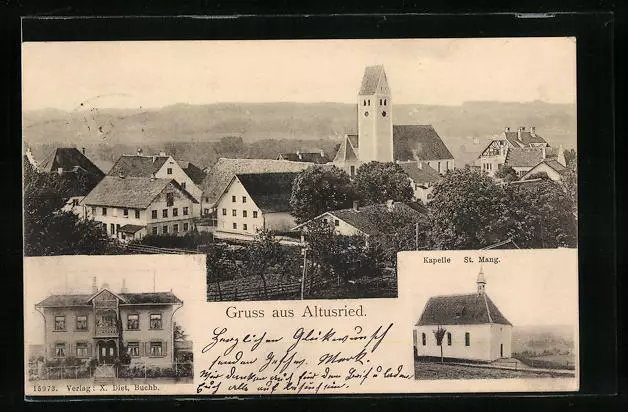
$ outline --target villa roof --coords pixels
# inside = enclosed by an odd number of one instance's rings
[[[265,213],[280,212],[290,211],[290,199],[292,191],[292,183],[299,173],[255,173],[253,174],[237,174],[236,176],[252,199],[261,211]]]
[[[144,209],[148,207],[159,194],[170,185],[188,197],[194,203],[198,203],[192,196],[175,181],[171,179],[161,179],[145,177],[126,177],[122,178],[115,176],[105,176],[100,182],[83,200],[83,204],[116,207]]]
[[[418,162],[402,162],[398,164],[415,184],[430,183],[436,182],[442,179],[442,176],[434,169],[426,163],[422,163],[422,167],[419,167]]]
[[[274,173],[297,172],[304,170],[313,164],[305,162],[295,162],[284,160],[260,159],[236,159],[220,158],[203,180],[201,186],[209,206],[216,204],[219,198],[236,174]]]
[[[525,148],[509,148],[505,160],[505,164],[512,167],[533,167],[539,164],[544,160],[543,155],[543,148],[537,147],[527,147]]]
[[[183,302],[171,292],[153,292],[151,293],[119,293],[115,294],[126,302],[121,304],[178,304]],[[35,305],[39,307],[61,307],[84,306],[91,306],[90,299],[93,295],[91,294],[61,294],[57,295],[52,295]]]
[[[515,147],[528,147],[532,144],[537,143],[547,143],[545,139],[539,135],[535,133],[534,135],[528,130],[521,130],[521,139],[519,139],[519,131],[504,131],[504,138]]]
[[[423,160],[423,161],[449,159],[453,159],[453,156],[432,125],[393,125],[393,135],[394,159],[400,161]]]
[[[431,325],[468,325],[493,323],[507,325],[512,325],[499,310],[489,297],[484,293],[475,293],[471,294],[440,296],[431,297],[427,302],[423,312],[416,326]]]

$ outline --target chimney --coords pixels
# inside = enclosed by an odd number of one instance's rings
[[[92,287],[91,285],[92,294],[94,294],[98,292],[97,282],[97,278],[95,276],[93,277],[92,278]]]
[[[542,159],[546,159],[546,147],[544,146],[542,146]]]
[[[522,133],[525,129],[525,127],[519,127],[518,130],[517,135],[517,139],[520,141],[522,141]]]
[[[64,168],[60,167],[57,169],[58,174],[61,175],[63,174],[63,169]]]
[[[156,157],[154,154],[152,157],[152,162],[154,163],[156,159]]]
[[[530,133],[532,137],[535,137],[536,135],[535,130],[535,126],[531,126],[533,127],[530,127]]]
[[[138,156],[142,156],[143,152],[142,148],[137,148],[137,154]]]
[[[504,131],[506,132],[510,132],[510,127],[505,127]]]
[[[167,156],[166,152],[164,151],[160,151],[159,154],[160,157],[163,157]]]
[[[476,282],[478,295],[484,295],[486,282],[483,272],[482,268],[481,266]]]
[[[122,284],[122,286],[120,290],[121,293],[128,293],[128,290],[126,286],[126,281],[123,277]]]
[[[359,202],[356,200],[354,200],[353,203],[353,210],[357,212],[358,210],[359,212]]]
[[[557,161],[562,165],[566,167],[566,160],[564,154],[564,150],[562,146],[563,145],[559,145],[557,156]]]
[[[154,172],[151,174],[150,180],[153,181],[156,179],[156,176]]]
[[[325,154],[323,150],[320,150],[320,155],[321,157],[325,157]]]
[[[82,153],[84,156],[86,152],[86,148],[84,147],[82,147]]]
[[[390,199],[386,201],[387,210],[390,212],[392,212],[394,208],[394,200]]]

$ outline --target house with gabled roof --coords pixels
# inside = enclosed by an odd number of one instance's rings
[[[300,162],[305,162],[317,164],[327,164],[330,160],[325,153],[321,150],[318,151],[304,152],[301,151],[280,153],[277,158],[277,160],[282,160]]]
[[[139,239],[148,234],[157,235],[165,235],[169,234],[180,235],[190,232],[194,227],[192,212],[194,205],[198,204],[197,200],[189,193],[174,179],[163,179],[151,177],[132,177],[121,174],[117,176],[105,176],[101,181],[82,201],[86,211],[86,218],[100,222],[103,226],[103,230],[110,236],[125,241]]]
[[[425,306],[421,315],[414,328],[414,339],[415,355],[419,357],[441,357],[441,344],[445,358],[490,362],[503,358],[510,358],[512,349],[512,325],[506,318],[486,293],[486,279],[481,268],[476,281],[477,289],[476,293],[430,297]],[[446,330],[440,346],[434,332],[440,328]]]
[[[414,199],[420,200],[424,203],[428,201],[428,195],[432,192],[434,185],[444,177],[439,173],[426,162],[419,161],[417,162],[404,162],[399,164],[409,179],[413,190]]]
[[[122,351],[127,351],[132,363],[138,362],[163,365],[162,367],[172,367],[174,360],[174,326],[173,317],[176,309],[182,306],[184,302],[171,292],[131,293],[125,288],[124,283],[120,291],[116,292],[105,283],[98,289],[94,277],[91,294],[52,294],[34,306],[44,319],[44,356],[46,360],[61,360],[72,357],[87,361],[94,359],[101,363],[112,364],[119,358]]]
[[[107,174],[109,176],[117,176],[122,175],[130,177],[140,177],[147,178],[154,177],[164,179],[174,180],[193,197],[197,201],[191,211],[193,216],[200,216],[201,212],[202,189],[198,186],[204,177],[202,170],[187,161],[178,161],[164,152],[161,152],[157,155],[144,155],[140,148],[136,155],[122,155],[115,163]]]
[[[258,230],[271,230],[277,232],[286,232],[296,225],[295,219],[291,214],[290,200],[293,180],[298,176],[298,172],[285,172],[283,173],[239,173],[233,176],[217,200],[217,225],[215,233],[217,237],[229,237],[252,238],[256,235]]]
[[[391,92],[383,65],[366,67],[359,92],[357,96],[358,131],[357,135],[346,135],[342,141],[333,163],[352,176],[359,165],[370,161],[387,162],[424,162],[442,174],[455,168],[453,156],[432,125],[393,125],[392,114],[393,107]]]
[[[530,179],[537,175],[541,173],[546,173],[548,177],[552,180],[557,181],[561,181],[564,175],[568,170],[566,166],[562,164],[556,159],[544,159],[529,170],[523,174],[520,180],[525,180]]]

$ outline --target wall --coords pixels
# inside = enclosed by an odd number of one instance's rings
[[[97,221],[106,224],[107,234],[111,237],[117,237],[117,225],[121,227],[127,224],[139,225],[140,226],[146,226],[148,215],[146,210],[138,209],[128,209],[128,216],[124,216],[124,208],[115,207],[86,205],[85,209],[86,211],[86,218],[88,219],[92,218]],[[116,229],[114,233],[111,232],[111,224],[116,225]],[[139,218],[135,218],[135,211],[137,210],[141,213]],[[107,213],[105,217],[102,213],[103,207],[107,208]]]
[[[376,161],[385,162],[393,162],[392,101],[390,96],[382,90],[378,90],[378,94],[367,96],[358,96],[358,124],[359,146],[359,157],[362,162]],[[386,106],[378,104],[380,99],[386,99]],[[382,111],[387,112],[384,118]],[[367,105],[363,106],[366,99]]]
[[[120,310],[123,332],[123,341],[126,346],[130,342],[139,342],[140,346],[140,358],[133,357],[131,362],[139,362],[158,363],[166,361],[172,364],[174,357],[173,344],[173,326],[172,317],[174,309],[172,305],[126,305],[121,302]],[[161,357],[152,357],[146,352],[145,343],[152,341],[162,341],[162,352],[165,348],[165,355]],[[162,313],[162,329],[150,329],[150,313]],[[128,330],[127,316],[130,314],[139,314],[139,330]]]
[[[155,175],[155,177],[160,178],[173,179],[180,184],[185,184],[185,189],[200,203],[194,204],[193,208],[191,211],[193,217],[200,216],[201,210],[202,189],[197,186],[173,158],[169,157],[162,167]],[[172,168],[172,173],[168,175],[168,168]]]
[[[47,359],[54,359],[55,351],[55,344],[63,342],[66,344],[66,357],[71,356],[76,356],[76,342],[84,342],[88,343],[88,350],[90,354],[94,354],[93,336],[95,329],[95,317],[91,306],[76,308],[43,308],[45,320],[45,350]],[[76,330],[76,316],[87,315],[87,330]],[[55,316],[65,316],[65,331],[55,331]]]
[[[257,229],[262,229],[264,226],[264,216],[238,179],[234,179],[218,202],[217,209],[217,230],[225,232],[234,233],[250,236],[255,236]],[[243,217],[243,211],[247,211],[247,218]],[[236,196],[236,202],[232,201],[232,196]],[[253,217],[254,212],[257,212],[257,218]],[[243,196],[246,197],[246,203],[243,202]],[[226,209],[226,215],[223,215],[223,209]],[[236,210],[236,216],[233,216],[233,210]],[[234,223],[237,225],[236,229],[232,228]],[[246,230],[243,228],[246,223]]]
[[[530,176],[537,173],[543,172],[547,173],[549,178],[555,181],[560,181],[563,177],[551,167],[544,163],[540,163],[540,164],[531,169],[526,173],[522,176],[522,180],[524,180]]]
[[[491,337],[491,341],[490,356],[491,360],[495,360],[500,358],[500,344],[503,344],[503,357],[508,359],[511,355],[511,335],[512,327],[508,325],[495,324],[491,324],[490,331]]]
[[[444,175],[449,170],[453,170],[455,167],[455,163],[454,159],[438,159],[436,160],[431,160],[425,161],[427,164],[435,170]]]
[[[496,359],[491,357],[491,324],[483,324],[481,325],[442,325],[446,330],[452,334],[452,345],[448,346],[446,334],[443,340],[443,353],[444,357],[458,358],[463,359],[486,361],[490,361]],[[440,357],[440,348],[436,343],[433,331],[437,329],[437,325],[415,326],[417,345],[416,347],[418,356],[427,356]],[[470,346],[465,346],[465,332],[470,332]],[[426,346],[422,346],[422,333],[426,333]]]

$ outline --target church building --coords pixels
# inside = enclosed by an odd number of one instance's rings
[[[428,301],[419,320],[415,325],[414,336],[415,355],[419,357],[441,357],[441,344],[443,348],[442,354],[445,358],[460,359],[487,362],[491,362],[501,358],[511,358],[512,325],[505,317],[485,292],[486,280],[481,269],[477,279],[477,292],[469,294],[439,296],[431,297]],[[440,327],[446,332],[439,346],[434,332]]]
[[[366,67],[361,86],[357,98],[358,134],[345,136],[332,163],[347,172],[350,176],[354,176],[357,169],[361,164],[373,161],[382,162],[414,163],[423,162],[442,174],[454,168],[454,160],[453,156],[435,130],[431,125],[393,125],[393,114],[392,95],[383,65]]]

